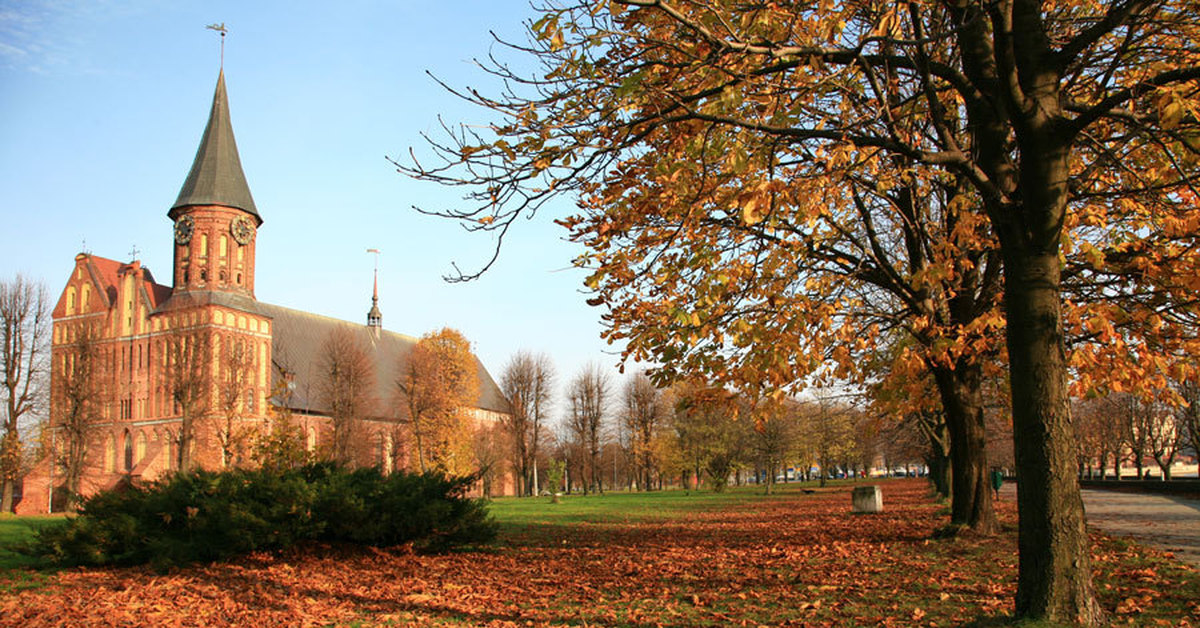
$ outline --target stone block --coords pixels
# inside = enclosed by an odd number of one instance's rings
[[[878,485],[854,487],[852,495],[853,512],[858,513],[874,513],[882,511],[882,492]]]

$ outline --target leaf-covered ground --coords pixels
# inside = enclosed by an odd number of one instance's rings
[[[932,539],[934,530],[946,523],[945,508],[929,499],[923,481],[884,483],[884,514],[851,515],[848,486],[809,493],[787,488],[775,498],[749,494],[723,502],[719,508],[644,517],[557,518],[549,502],[545,519],[525,517],[507,525],[497,548],[435,556],[412,555],[403,551],[321,546],[280,555],[254,555],[238,561],[157,573],[144,569],[71,570],[53,574],[40,588],[9,592],[0,599],[0,624],[27,626],[58,625],[277,626],[332,625],[476,625],[513,626],[558,624],[643,626],[772,625],[820,626],[996,625],[1012,609],[1016,566],[1013,505],[1003,502],[997,507],[1009,531],[995,538]],[[1117,624],[1200,626],[1200,573],[1128,543],[1098,538],[1095,550],[1101,599]]]

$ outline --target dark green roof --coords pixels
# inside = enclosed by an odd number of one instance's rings
[[[216,205],[237,208],[254,216],[260,225],[262,220],[257,211],[241,165],[231,123],[224,79],[223,70],[219,76],[208,121],[189,174],[181,189],[178,197],[168,214],[174,219],[177,209],[194,205]]]

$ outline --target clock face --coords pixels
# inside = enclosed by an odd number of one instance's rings
[[[187,244],[191,239],[194,229],[194,219],[190,216],[184,216],[176,221],[174,229],[175,240],[178,244],[183,245]]]
[[[237,242],[242,245],[247,245],[252,239],[254,232],[254,228],[253,224],[249,218],[245,216],[239,216],[231,223],[230,230],[232,235]]]

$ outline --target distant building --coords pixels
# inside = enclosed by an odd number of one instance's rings
[[[392,409],[398,371],[417,339],[383,329],[376,289],[365,326],[257,301],[254,296],[257,231],[263,224],[243,172],[232,129],[223,72],[219,75],[208,121],[190,171],[168,215],[174,222],[172,286],[161,285],[138,260],[125,263],[85,253],[77,255],[69,278],[53,312],[51,423],[48,446],[63,458],[64,432],[72,398],[88,415],[88,440],[79,489],[85,496],[128,479],[153,480],[178,467],[181,443],[191,442],[187,453],[196,466],[213,469],[235,464],[250,451],[245,445],[231,446],[232,436],[264,429],[274,407],[286,406],[303,434],[306,446],[314,450],[327,444],[333,432],[318,381],[322,347],[333,330],[341,327],[365,347],[374,366],[377,412],[365,419],[355,444],[355,461],[389,470],[408,461],[404,445],[396,437],[401,425]],[[25,477],[18,513],[47,513],[56,490],[61,492],[64,469],[47,457]],[[472,412],[479,421],[494,422],[507,412],[507,402],[486,369],[478,365],[480,392]],[[84,352],[94,356],[90,377],[97,383],[82,406],[70,385]],[[194,438],[182,438],[188,408],[193,408]],[[185,391],[183,377],[199,382],[199,390]],[[513,483],[501,480],[500,492]]]

